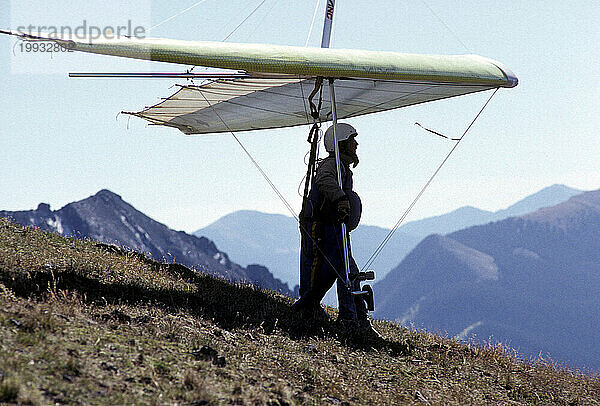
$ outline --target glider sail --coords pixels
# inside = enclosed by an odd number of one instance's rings
[[[182,86],[174,95],[159,103],[140,112],[127,113],[147,120],[153,124],[170,126],[177,128],[186,134],[202,134],[275,128],[301,125],[313,122],[306,97],[314,87],[315,78],[292,77],[285,79],[251,79],[219,80],[198,86]],[[336,100],[338,118],[342,119],[490,89],[496,86],[400,81],[352,78],[343,78],[335,80]],[[319,119],[324,122],[332,119],[330,102],[327,96],[323,101]]]
[[[30,41],[52,41],[72,50],[132,58],[242,71],[248,74],[248,78],[209,81],[202,84],[181,86],[175,94],[161,102],[140,112],[127,113],[146,119],[153,124],[175,127],[187,134],[200,134],[284,127],[311,123],[306,99],[314,86],[315,77],[335,78],[338,117],[342,119],[501,87],[514,87],[519,82],[514,74],[497,62],[473,55],[439,56],[370,51],[214,42],[200,42],[145,38],[96,39],[92,41],[64,39],[41,35],[32,35],[9,31],[0,31]],[[324,99],[320,120],[331,120],[329,102]]]

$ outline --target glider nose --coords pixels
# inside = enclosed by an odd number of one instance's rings
[[[505,87],[513,88],[511,87],[516,87],[518,85],[519,81],[516,75],[509,69],[505,67],[500,67],[507,78],[507,86]]]
[[[469,55],[472,57],[479,60],[486,61],[494,65],[502,72],[506,79],[506,83],[500,87],[511,88],[518,86],[519,81],[516,75],[507,67],[503,64],[495,60],[488,58],[476,55]]]

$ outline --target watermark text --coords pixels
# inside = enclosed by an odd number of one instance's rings
[[[122,25],[112,25],[100,26],[89,24],[87,20],[83,20],[82,24],[75,27],[68,25],[57,26],[51,25],[46,26],[30,24],[16,27],[16,32],[33,36],[42,36],[54,39],[75,40],[86,40],[91,41],[101,39],[135,38],[142,39],[146,37],[146,28],[140,25],[134,26],[132,20],[128,20],[126,24]]]

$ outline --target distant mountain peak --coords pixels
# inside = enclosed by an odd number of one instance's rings
[[[51,213],[51,211],[50,204],[46,203],[40,203],[37,208],[37,211],[41,213]]]
[[[554,184],[550,186],[541,190],[542,191],[546,190],[555,191],[579,191],[580,193],[580,190],[572,188],[569,187],[563,184]]]
[[[119,195],[107,189],[102,189],[93,196],[91,197],[93,197],[110,200],[121,200],[122,202],[122,197]]]
[[[458,241],[443,235],[434,234],[425,238],[413,251],[416,255],[424,257],[437,255],[443,264],[448,264],[452,263],[454,267],[463,269],[478,279],[485,279],[498,280],[499,276],[499,269],[493,257],[463,244]]]
[[[550,207],[566,201],[572,197],[581,194],[581,190],[571,188],[562,184],[554,184],[554,185],[544,188],[512,205],[506,209],[495,212],[496,220],[509,217],[519,216],[530,213],[545,207]]]
[[[567,223],[574,225],[581,225],[585,220],[589,213],[596,213],[600,212],[600,190],[582,193],[572,197],[568,200],[553,206],[542,208],[534,212],[528,213],[520,217],[526,220],[540,222],[548,224],[553,224],[560,228],[564,228]]]

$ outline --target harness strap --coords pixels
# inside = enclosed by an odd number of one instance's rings
[[[314,123],[309,132],[309,135],[307,141],[311,146],[304,189],[302,209],[300,216],[300,221],[305,222],[306,207],[308,203],[308,195],[311,183],[314,178],[316,169],[316,157],[319,139],[318,134],[320,127],[320,123],[318,122],[319,114],[322,104],[322,89],[323,77],[317,77],[315,81],[315,86],[308,98],[313,119]],[[320,91],[318,106],[313,101],[313,97]]]
[[[315,81],[315,86],[313,90],[310,94],[308,98],[311,110],[311,115],[316,123],[319,118],[319,113],[322,106],[322,89],[323,77],[317,77]],[[319,90],[320,92],[318,106],[313,103],[313,98]]]

